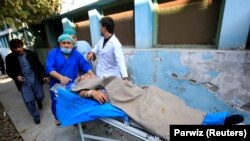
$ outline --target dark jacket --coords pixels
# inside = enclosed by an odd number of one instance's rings
[[[11,54],[7,55],[5,59],[6,63],[6,72],[10,78],[11,77],[14,80],[17,87],[20,92],[21,88],[22,82],[21,84],[18,80],[17,82],[17,76],[20,75],[22,76],[21,71],[20,63],[18,57],[18,55],[14,53],[9,53]],[[24,50],[26,53],[26,57],[30,65],[32,70],[34,71],[35,77],[37,77],[41,84],[44,84],[43,79],[46,75],[45,68],[43,64],[40,61],[37,55],[32,51],[24,49]]]

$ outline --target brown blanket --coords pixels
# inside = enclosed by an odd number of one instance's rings
[[[84,89],[90,89],[104,87],[108,93],[109,98],[111,103],[115,106],[121,109],[131,117],[135,121],[142,126],[148,131],[159,136],[165,140],[169,140],[170,132],[170,125],[179,124],[201,124],[204,118],[205,113],[187,106],[182,99],[157,87],[153,86],[149,86],[142,88],[135,85],[131,83],[126,83],[122,80],[118,78],[114,77],[109,77],[102,80],[97,78],[85,80],[80,82],[76,87],[72,88],[72,91],[78,91]]]

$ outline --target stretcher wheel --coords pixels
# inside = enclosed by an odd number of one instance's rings
[[[105,124],[105,131],[108,135],[112,135],[113,131],[113,129],[111,125],[107,124]]]

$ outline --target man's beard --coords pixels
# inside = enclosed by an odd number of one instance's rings
[[[22,53],[18,53],[19,56],[22,56],[24,54]]]
[[[19,56],[21,56],[25,53],[22,51],[18,51],[20,52],[17,52],[15,53]]]

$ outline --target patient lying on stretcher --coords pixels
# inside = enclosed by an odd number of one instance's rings
[[[110,102],[113,105],[124,111],[130,117],[136,122],[150,132],[159,136],[164,139],[169,140],[169,125],[183,124],[187,124],[218,125],[230,125],[237,124],[243,122],[244,118],[240,115],[230,115],[226,112],[221,112],[208,114],[202,111],[193,108],[186,105],[184,101],[178,97],[157,87],[153,86],[149,86],[141,88],[129,82],[125,82],[121,79],[114,77],[108,77],[103,79],[95,78],[90,78],[87,76],[83,76],[77,80],[77,84],[71,88],[71,91],[76,92],[82,97],[93,98],[100,103]]]
[[[106,91],[104,90],[106,89],[100,88],[98,89],[84,89],[79,91],[78,94],[82,97],[87,98],[91,98],[91,97],[97,101],[101,104],[106,103],[104,102],[109,102],[109,99]],[[93,79],[92,78],[90,75],[87,74],[83,75],[76,80],[78,84],[81,80],[82,81],[89,79]]]

